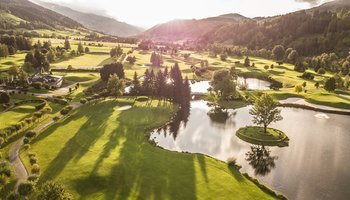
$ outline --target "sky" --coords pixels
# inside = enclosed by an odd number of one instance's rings
[[[67,6],[76,10],[98,14],[111,17],[124,22],[145,28],[149,28],[157,24],[176,19],[198,19],[230,13],[238,13],[248,17],[272,16],[309,8],[331,0],[41,0]]]

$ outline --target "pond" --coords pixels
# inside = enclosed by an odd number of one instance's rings
[[[206,101],[192,101],[190,109],[180,110],[174,121],[160,130],[155,130],[151,135],[150,139],[155,141],[160,146],[173,151],[200,153],[205,154],[224,161],[232,157],[236,158],[238,164],[242,165],[241,171],[255,177],[273,189],[282,193],[290,199],[349,199],[350,193],[349,187],[350,181],[350,125],[348,116],[321,113],[293,108],[283,108],[281,113],[285,120],[276,123],[271,126],[285,132],[290,139],[288,147],[266,147],[251,145],[239,139],[235,134],[236,130],[247,125],[252,125],[252,118],[249,113],[250,106],[234,110],[223,110],[210,107]]]
[[[254,78],[249,78],[245,79],[239,76],[237,80],[238,84],[246,84],[247,88],[247,89],[256,90],[269,90],[270,88],[271,83],[267,81]],[[192,93],[206,93],[208,88],[210,87],[209,81],[198,81],[200,82],[191,83],[191,89]]]

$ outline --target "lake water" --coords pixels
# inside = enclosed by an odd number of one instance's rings
[[[271,126],[285,132],[290,139],[288,147],[266,147],[251,145],[239,139],[235,134],[238,129],[252,124],[252,118],[249,113],[250,106],[234,110],[222,110],[209,107],[205,101],[192,101],[190,109],[180,110],[173,123],[161,130],[155,130],[150,137],[160,146],[173,151],[200,153],[208,155],[224,161],[232,157],[236,158],[238,164],[242,165],[241,171],[255,177],[273,189],[282,193],[290,199],[335,199],[344,200],[350,198],[350,117],[341,115],[328,114],[292,108],[283,108],[281,113],[285,120],[276,123]]]
[[[245,79],[239,76],[237,80],[238,84],[242,84],[246,83],[247,87],[247,89],[256,90],[269,90],[270,88],[271,83],[270,82],[254,78],[249,78]],[[207,90],[210,86],[209,81],[198,81],[200,82],[191,83],[191,89],[192,93],[204,93],[208,92]]]

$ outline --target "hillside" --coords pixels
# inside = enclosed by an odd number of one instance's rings
[[[75,29],[76,28],[82,27],[82,25],[75,21],[69,18],[45,8],[35,4],[27,0],[0,0],[0,7],[1,15],[0,22],[1,28],[7,29],[12,28],[21,28],[36,29],[34,28],[43,29],[53,29],[62,28],[62,27]],[[18,27],[19,23],[20,27]]]
[[[155,26],[141,34],[139,38],[148,39],[152,39],[157,40],[164,41],[195,40],[202,37],[209,32],[231,24],[234,24],[245,21],[252,21],[250,19],[238,14],[229,14],[197,20],[196,19],[188,20],[174,20],[167,23],[162,24]]]
[[[141,33],[142,29],[114,19],[94,14],[80,12],[67,7],[51,3],[41,1],[37,0],[33,0],[33,2],[46,8],[61,14],[70,18],[80,23],[89,29],[101,32],[112,35],[125,37],[126,36],[133,36]]]
[[[302,55],[314,55],[326,52],[335,52],[343,56],[347,55],[350,42],[350,1],[345,0],[327,3],[315,8],[295,12],[284,15],[266,18],[260,18],[248,19],[235,14],[223,15],[216,17],[199,20],[187,20],[173,21],[156,26],[144,33],[141,38],[145,39],[164,40],[180,41],[187,40],[194,40],[202,44],[221,43],[248,47],[250,49],[261,49],[263,48],[272,49],[274,45],[279,44],[296,49]]]

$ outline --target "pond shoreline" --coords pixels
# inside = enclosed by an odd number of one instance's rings
[[[278,107],[295,108],[309,110],[313,111],[322,112],[333,114],[345,115],[350,116],[350,110],[348,111],[335,110],[325,109],[315,107],[301,104],[293,103],[280,103],[279,102]]]

